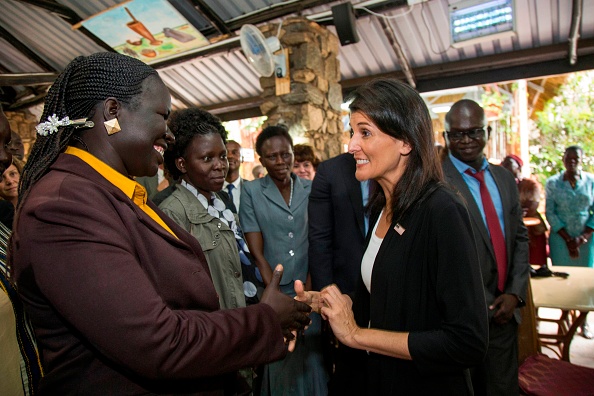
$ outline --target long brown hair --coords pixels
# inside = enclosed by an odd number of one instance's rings
[[[406,143],[412,147],[404,173],[392,191],[392,222],[398,222],[410,208],[422,201],[432,193],[443,180],[442,170],[435,153],[435,144],[429,112],[422,98],[413,88],[395,79],[377,79],[363,85],[351,94],[346,100],[352,100],[349,106],[351,112],[362,112],[373,121],[382,132]],[[382,188],[376,188],[374,193],[370,199],[369,209],[375,213],[385,205],[386,201]]]

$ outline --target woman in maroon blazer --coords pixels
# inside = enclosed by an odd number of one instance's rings
[[[102,53],[74,59],[56,81],[48,93],[41,124],[37,127],[38,137],[23,173],[12,245],[12,270],[25,305],[31,317],[43,359],[45,375],[40,384],[40,394],[143,394],[156,393],[213,394],[234,393],[235,370],[283,358],[287,350],[285,339],[290,337],[290,330],[299,329],[308,321],[306,311],[310,308],[280,293],[277,287],[281,273],[277,272],[261,303],[245,308],[221,311],[205,258],[196,239],[179,227],[146,198],[146,191],[130,176],[152,176],[163,161],[163,153],[174,138],[165,125],[172,107],[169,92],[154,70],[139,60],[115,53]]]
[[[443,183],[440,166],[435,155],[431,119],[422,98],[410,87],[395,80],[381,79],[365,84],[354,93],[350,105],[352,135],[348,150],[356,160],[356,176],[358,180],[375,179],[381,188],[369,199],[373,213],[382,213],[371,220],[366,251],[362,259],[360,284],[353,301],[332,285],[321,293],[326,305],[322,309],[339,341],[353,349],[352,371],[342,377],[350,394],[389,395],[471,395],[473,391],[468,368],[482,361],[487,348],[488,330],[487,314],[476,248],[467,211],[461,200]]]

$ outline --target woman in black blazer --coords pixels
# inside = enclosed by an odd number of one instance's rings
[[[336,286],[330,286],[321,293],[321,312],[328,320],[338,340],[353,350],[352,371],[341,376],[348,394],[388,395],[401,394],[436,394],[469,395],[473,393],[467,368],[480,362],[485,355],[488,335],[487,314],[476,250],[468,213],[460,199],[443,184],[441,169],[435,154],[431,119],[423,99],[410,87],[395,80],[379,79],[364,85],[353,94],[350,106],[352,135],[348,150],[357,161],[356,176],[358,180],[375,179],[381,187],[370,199],[371,213],[381,213],[369,223],[373,231],[369,233],[366,252],[362,261],[360,285],[353,299],[341,293]]]

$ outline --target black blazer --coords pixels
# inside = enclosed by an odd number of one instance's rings
[[[374,263],[370,294],[361,279],[354,300],[353,308],[358,326],[396,331],[409,332],[408,345],[412,360],[404,360],[363,351],[354,351],[353,372],[349,376],[354,394],[383,395],[471,395],[472,389],[468,367],[481,363],[485,355],[488,343],[488,321],[480,271],[476,264],[477,255],[468,213],[462,201],[447,187],[441,186],[426,199],[415,206],[399,223],[405,231],[400,235],[392,224],[384,238]],[[357,390],[357,381],[364,386]],[[363,373],[364,378],[357,378],[358,373]]]
[[[489,165],[489,169],[494,179],[499,191],[503,205],[506,246],[508,254],[508,265],[507,278],[504,293],[509,294],[514,294],[525,300],[527,284],[529,280],[528,241],[528,234],[522,218],[522,212],[516,183],[510,172],[499,166]],[[453,164],[448,156],[442,162],[444,174],[448,182],[465,200],[471,219],[472,227],[476,240],[486,299],[486,303],[490,305],[496,297],[498,277],[497,266],[493,248],[487,229],[478,206],[461,174]],[[521,323],[521,316],[518,308],[513,313],[517,323]],[[491,317],[495,311],[489,311]]]
[[[319,290],[328,285],[334,283],[345,293],[350,293],[355,290],[360,274],[360,266],[365,247],[364,212],[360,182],[355,177],[356,162],[351,154],[345,153],[323,162],[318,166],[309,198],[308,214],[309,228],[309,269],[312,279],[313,290]]]

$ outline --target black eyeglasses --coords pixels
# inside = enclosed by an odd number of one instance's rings
[[[465,131],[446,131],[447,135],[450,140],[457,141],[461,140],[465,137],[463,136],[467,136],[471,139],[477,139],[485,136],[485,129],[483,128],[476,128],[478,129],[474,129]]]

